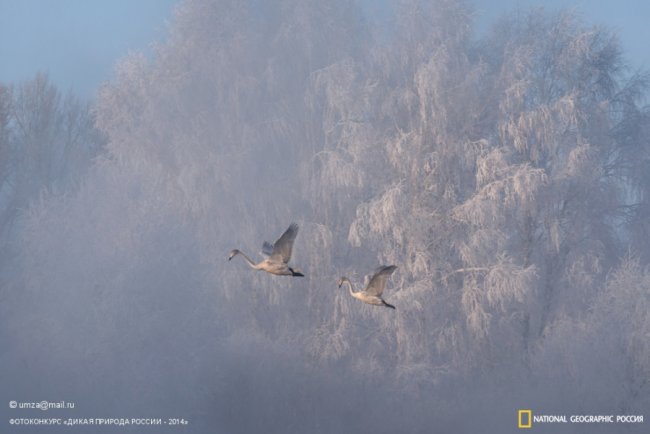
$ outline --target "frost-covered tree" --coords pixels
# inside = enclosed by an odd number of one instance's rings
[[[5,163],[1,188],[5,195],[2,208],[5,214],[5,222],[10,221],[19,209],[23,209],[44,190],[56,190],[60,192],[79,182],[103,144],[103,139],[95,128],[93,115],[90,104],[82,101],[70,94],[62,96],[58,89],[51,83],[45,74],[39,73],[31,80],[3,89],[0,98],[0,138],[3,144],[3,162]]]
[[[525,339],[535,339],[559,315],[580,315],[596,296],[600,282],[622,252],[616,228],[621,222],[621,210],[630,186],[620,181],[622,165],[618,155],[624,147],[615,133],[621,126],[621,109],[638,106],[638,93],[629,91],[644,86],[636,76],[626,79],[619,47],[615,37],[602,28],[584,28],[572,13],[549,15],[538,10],[526,15],[507,18],[486,42],[490,47],[483,58],[490,72],[489,78],[494,84],[489,91],[497,109],[490,112],[492,125],[485,133],[492,146],[477,161],[477,193],[458,208],[459,216],[475,228],[478,235],[485,229],[499,230],[506,244],[491,250],[490,255],[496,258],[505,253],[524,269],[535,267],[535,283],[527,288],[535,301],[524,309],[523,328]]]
[[[650,284],[647,267],[642,267],[638,258],[626,257],[608,277],[602,289],[596,297],[590,311],[579,318],[562,318],[550,326],[546,338],[532,360],[532,367],[539,377],[551,381],[539,391],[539,397],[530,397],[548,406],[552,401],[548,388],[553,388],[555,397],[563,397],[561,405],[573,405],[577,402],[584,401],[580,406],[584,411],[599,406],[607,408],[615,401],[619,411],[631,414],[641,412],[650,404],[649,383],[650,374],[648,336],[650,325],[648,298]]]
[[[418,313],[389,331],[397,348],[404,349],[403,366],[439,367],[500,365],[517,353],[526,361],[555,320],[584,315],[600,290],[600,284],[626,246],[620,231],[625,209],[641,210],[641,204],[630,207],[627,203],[635,185],[627,175],[635,154],[646,148],[644,125],[640,104],[645,84],[641,75],[628,78],[616,39],[604,28],[585,28],[572,13],[550,14],[538,10],[505,18],[486,39],[474,45],[469,38],[469,18],[462,4],[455,2],[406,2],[398,12],[396,37],[392,44],[377,48],[368,58],[340,62],[319,73],[314,90],[324,105],[323,150],[317,156],[311,178],[318,207],[337,216],[336,223],[350,226],[348,240],[383,262],[400,262],[400,301]],[[427,329],[417,318],[442,318]],[[635,133],[636,141],[622,138],[621,130]],[[338,310],[331,323],[340,324],[345,312]],[[337,326],[331,340],[337,342],[343,329]],[[341,344],[326,348],[346,348]]]

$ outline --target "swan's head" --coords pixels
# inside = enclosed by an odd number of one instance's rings
[[[337,284],[339,288],[343,285],[344,281],[348,280],[346,277],[342,277],[337,280]]]
[[[240,251],[236,249],[233,249],[229,254],[228,260],[230,260],[238,254],[240,253]]]

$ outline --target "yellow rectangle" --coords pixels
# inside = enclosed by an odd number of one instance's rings
[[[531,428],[532,426],[532,410],[528,409],[526,410],[519,410],[518,413],[518,428]],[[527,415],[527,421],[525,424],[523,420],[524,419],[523,415]]]

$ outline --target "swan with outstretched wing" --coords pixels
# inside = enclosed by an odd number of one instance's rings
[[[265,241],[262,247],[262,252],[269,257],[256,264],[245,254],[237,249],[232,250],[229,255],[229,261],[239,254],[253,269],[265,271],[272,274],[301,277],[305,276],[297,269],[289,266],[288,263],[291,258],[293,244],[298,233],[298,225],[292,222],[289,227],[273,245]]]
[[[394,309],[396,307],[388,303],[382,298],[383,291],[387,280],[397,268],[394,264],[387,266],[381,266],[375,270],[375,272],[364,290],[355,292],[351,281],[346,277],[342,277],[337,281],[339,288],[344,284],[347,284],[351,296],[364,302],[371,305],[382,306]]]

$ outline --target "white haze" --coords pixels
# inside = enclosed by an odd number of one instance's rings
[[[2,251],[0,266],[0,423],[19,414],[5,406],[8,401],[70,400],[77,408],[42,416],[84,418],[186,418],[190,425],[164,429],[180,433],[478,433],[516,432],[516,409],[553,414],[650,414],[650,308],[649,237],[650,150],[648,110],[640,105],[646,91],[646,76],[628,71],[615,36],[605,29],[590,27],[571,14],[548,14],[540,10],[506,17],[478,42],[473,39],[471,13],[459,0],[403,1],[391,8],[395,14],[377,29],[353,1],[187,0],[177,9],[168,40],[150,60],[135,53],[117,66],[115,79],[101,89],[92,110],[57,94],[45,77],[0,91],[0,138],[4,155],[0,190]],[[293,220],[301,225],[291,261],[303,270],[305,278],[279,277],[251,270],[239,257],[228,263],[227,252],[234,247],[258,258],[263,240],[274,241]],[[379,263],[399,266],[383,295],[396,311],[361,304],[336,286],[337,278],[346,274],[358,286]],[[547,432],[641,432],[643,427],[553,425]],[[16,432],[83,432],[86,428],[16,427]],[[101,432],[159,432],[157,427],[115,427]]]

